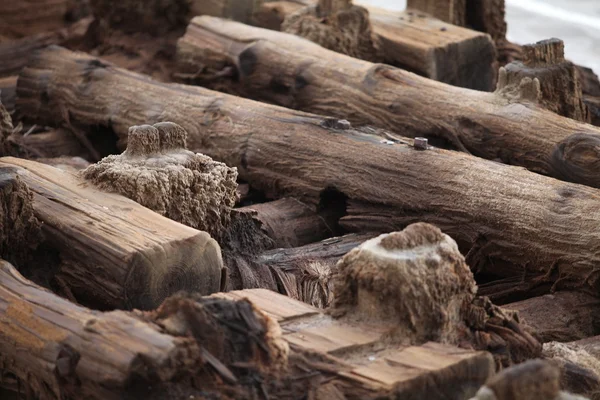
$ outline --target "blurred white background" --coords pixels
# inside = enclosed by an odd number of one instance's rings
[[[578,64],[592,68],[596,74],[600,74],[600,0],[506,0],[506,16],[508,24],[508,39],[516,43],[523,44],[532,43],[553,37],[561,39],[565,42],[565,49],[566,57]],[[360,2],[370,4],[379,7],[397,10],[403,10],[406,5],[406,0],[360,0]]]

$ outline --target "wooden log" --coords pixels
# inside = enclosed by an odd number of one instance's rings
[[[208,15],[226,18],[231,18],[243,22],[249,22],[254,12],[262,2],[262,0],[202,0],[170,1],[166,3],[160,0],[124,0],[117,3],[111,0],[89,0],[94,15],[97,19],[109,25],[113,28],[117,28],[126,32],[146,32],[158,36],[172,30],[180,30],[188,23],[191,18],[197,15]]]
[[[209,294],[220,289],[222,263],[219,246],[207,233],[189,228],[161,216],[121,196],[102,192],[91,187],[74,175],[40,163],[7,157],[0,160],[4,185],[19,179],[33,192],[32,206],[35,218],[41,224],[44,237],[45,249],[51,248],[55,255],[44,260],[43,270],[50,285],[61,288],[66,295],[83,304],[88,304],[98,308],[134,308],[147,309],[156,307],[168,296],[180,290]]]
[[[410,11],[404,12],[397,12],[378,8],[364,4],[364,8],[368,11],[375,39],[385,63],[405,69],[426,77],[458,86],[487,91],[493,90],[495,82],[496,70],[494,66],[495,52],[493,44],[486,35],[447,23],[423,14]],[[299,2],[277,1],[264,3],[254,16],[253,24],[268,29],[280,30],[283,21],[303,8],[309,7],[315,3],[309,0]]]
[[[247,301],[234,302],[188,295],[181,295],[167,299],[159,309],[150,313],[115,311],[102,313],[75,305],[41,288],[24,278],[7,262],[0,260],[0,338],[0,386],[7,387],[16,379],[16,387],[28,397],[42,400],[59,399],[72,400],[84,398],[94,400],[173,399],[180,400],[192,398],[249,398],[254,389],[251,379],[244,384],[240,371],[233,365],[244,362],[243,370],[258,376],[281,368],[287,357],[286,348],[276,325]]]
[[[61,29],[70,23],[78,20],[86,16],[89,12],[86,0],[20,0],[18,1],[3,1],[0,5],[0,38],[15,39]]]
[[[9,76],[11,77],[0,78],[0,101],[11,114],[15,108],[16,94],[17,76]]]
[[[240,177],[270,198],[291,196],[316,207],[326,192],[335,193],[346,200],[346,214],[339,220],[341,227],[352,232],[388,232],[401,229],[413,222],[422,221],[436,224],[455,239],[476,273],[489,273],[493,278],[527,276],[532,287],[543,287],[542,295],[550,289],[586,290],[596,297],[600,286],[595,267],[599,261],[600,232],[597,228],[599,191],[591,187],[563,182],[518,168],[484,160],[462,153],[431,148],[422,152],[409,145],[381,138],[388,133],[370,129],[348,129],[347,123],[250,101],[200,88],[181,85],[156,83],[146,77],[116,68],[87,55],[51,48],[40,54],[33,64],[24,70],[19,80],[19,107],[36,119],[57,124],[65,123],[59,109],[69,109],[70,122],[81,127],[108,126],[124,143],[131,125],[171,120],[183,126],[188,133],[188,147],[238,168]],[[589,130],[593,129],[545,110],[534,111],[514,103],[503,111],[502,125],[527,130],[528,134],[542,136],[528,124],[516,124],[522,118],[515,112],[538,113],[552,121]],[[47,85],[58,89],[50,92]],[[506,302],[515,301],[506,295]],[[482,113],[472,118],[485,117]]]
[[[351,234],[340,237],[336,237],[294,248],[281,248],[265,251],[258,256],[255,261],[259,265],[267,266],[272,273],[277,284],[277,291],[289,297],[322,309],[328,307],[333,299],[333,283],[332,276],[338,261],[351,250],[376,235],[368,234]]]
[[[591,120],[589,111],[584,103],[582,91],[574,65],[564,59],[564,43],[559,39],[550,39],[530,45],[523,46],[524,54],[523,62],[512,62],[501,69],[498,85],[498,90],[507,92],[511,91],[516,92],[529,80],[538,81],[534,84],[539,85],[537,102],[547,109],[560,115],[580,121],[589,123]]]
[[[466,24],[467,18],[467,5],[466,7],[467,0],[407,0],[407,8],[423,11],[441,20],[454,25],[463,26]]]
[[[68,27],[54,31],[41,33],[12,41],[0,42],[0,78],[18,74],[22,67],[26,65],[30,57],[34,52],[53,44],[62,45],[69,42],[74,42],[83,38],[92,20],[91,18],[85,18]]]
[[[312,208],[293,198],[285,198],[275,201],[251,205],[237,209],[238,211],[251,213],[253,217],[261,223],[262,228],[268,236],[274,240],[274,245],[281,248],[296,247],[319,241],[336,234],[336,226],[337,220],[334,218],[328,218],[319,214]]]
[[[518,302],[506,304],[502,307],[511,310],[519,311],[519,317],[535,330],[542,342],[570,342],[594,336],[600,333],[600,312],[598,308],[598,299],[584,293],[570,292],[558,292]]]
[[[178,43],[178,56],[182,70],[202,64],[203,70],[197,74],[208,87],[217,81],[219,88],[228,87],[238,93],[274,103],[307,111],[349,119],[351,123],[376,125],[412,137],[420,136],[443,140],[457,148],[488,159],[499,159],[506,163],[524,166],[533,171],[596,187],[600,186],[600,180],[595,172],[598,161],[594,149],[600,138],[598,129],[548,112],[531,102],[538,98],[535,86],[523,87],[519,94],[484,93],[458,88],[423,78],[392,67],[360,61],[328,50],[302,39],[282,33],[252,27],[211,17],[196,17],[190,25],[186,34]],[[226,66],[235,69],[236,73],[219,76],[213,72]]]

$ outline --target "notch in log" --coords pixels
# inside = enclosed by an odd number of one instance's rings
[[[523,46],[523,62],[515,61],[500,69],[500,74],[498,82],[498,91],[507,95],[511,92],[517,92],[520,97],[535,101],[547,109],[563,116],[584,122],[591,122],[589,111],[583,100],[582,90],[575,67],[571,62],[564,60],[564,43],[558,39],[550,39],[531,45]],[[525,84],[526,80],[532,84]]]
[[[129,308],[150,309],[156,307],[168,296],[180,290],[209,294],[219,290],[223,266],[219,246],[208,234],[182,225],[161,216],[122,196],[99,191],[72,174],[47,165],[15,158],[0,158],[0,167],[4,173],[2,177],[5,185],[15,181],[22,182],[26,190],[32,192],[31,205],[34,219],[29,222],[39,224],[45,246],[57,253],[57,257],[40,257],[37,261],[40,265],[33,265],[35,260],[21,263],[17,266],[24,269],[43,272],[50,286],[60,288],[64,295],[78,302],[100,308]],[[11,230],[5,230],[2,235],[11,235]],[[5,252],[10,255],[12,250],[8,248]],[[3,196],[15,196],[9,192]]]

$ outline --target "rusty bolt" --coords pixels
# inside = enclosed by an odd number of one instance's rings
[[[426,150],[428,147],[428,139],[421,137],[416,137],[414,140],[414,148],[418,150]]]

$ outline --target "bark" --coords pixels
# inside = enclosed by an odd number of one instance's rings
[[[219,246],[207,233],[189,228],[163,217],[121,196],[102,192],[91,187],[74,175],[40,163],[7,157],[0,159],[4,182],[10,184],[16,180],[23,182],[33,194],[32,203],[35,220],[40,224],[44,240],[39,249],[38,259],[43,259],[43,265],[36,267],[50,286],[59,288],[64,295],[81,303],[100,308],[154,308],[168,296],[181,289],[208,295],[220,289],[222,263]],[[32,268],[31,263],[24,262],[17,266]],[[44,250],[48,255],[44,260]]]
[[[423,78],[389,66],[361,61],[330,51],[297,37],[210,17],[197,17],[191,23],[186,34],[178,43],[178,56],[182,70],[194,64],[198,72],[197,81],[220,88],[230,88],[238,93],[282,105],[320,114],[346,118],[356,124],[371,124],[413,137],[426,137],[443,140],[457,148],[488,159],[499,159],[505,163],[523,166],[533,171],[575,182],[600,187],[600,179],[596,173],[600,160],[596,149],[600,136],[600,129],[549,113],[530,100],[537,98],[536,87],[524,87],[517,93],[483,93],[455,87]],[[236,71],[228,75],[215,73],[226,67]]]
[[[19,107],[36,119],[59,124],[66,122],[60,110],[68,109],[71,123],[81,127],[109,126],[124,144],[130,126],[167,120],[180,124],[188,133],[188,147],[236,168],[241,178],[270,198],[292,197],[316,207],[327,193],[344,200],[345,215],[340,219],[340,226],[352,232],[391,232],[418,221],[435,224],[457,241],[475,272],[498,278],[520,278],[526,275],[530,286],[543,288],[542,293],[552,289],[577,289],[598,296],[600,282],[596,266],[600,261],[600,232],[597,227],[599,191],[591,187],[563,182],[518,168],[480,159],[467,154],[431,148],[424,151],[373,134],[390,135],[370,128],[352,129],[344,122],[254,102],[200,88],[181,85],[156,83],[145,77],[113,67],[89,56],[54,48],[44,51],[19,79]],[[522,119],[515,112],[539,113],[554,122],[567,121],[569,126],[583,126],[548,111],[532,111],[516,103],[505,110],[501,126],[514,128],[509,119]],[[530,136],[548,134],[551,130],[529,130],[530,124],[515,125],[526,128]],[[512,285],[518,290],[518,281]]]
[[[512,62],[500,70],[498,89],[504,92],[513,91],[519,92],[519,88],[523,87],[528,80],[536,81],[537,102],[547,109],[563,116],[587,123],[591,121],[589,112],[583,100],[582,91],[574,65],[564,59],[564,43],[558,39],[550,39],[530,45],[523,46],[524,54],[523,62]]]
[[[506,309],[518,311],[521,319],[534,328],[542,342],[556,341],[561,342],[570,342],[594,336],[600,333],[600,312],[598,308],[599,303],[597,299],[584,293],[570,292],[559,292],[554,294],[546,295],[504,305]]]
[[[78,20],[89,14],[87,0],[20,0],[18,1],[2,1],[0,5],[0,38],[15,39],[61,29],[69,24]]]
[[[407,0],[407,8],[412,9],[419,10],[430,14],[436,18],[454,25],[463,26],[466,24],[467,0]]]
[[[265,233],[274,241],[274,245],[281,248],[296,247],[319,241],[336,234],[336,220],[326,215],[321,215],[312,208],[293,198],[285,198],[279,200],[238,208],[238,211],[251,213],[253,218],[259,221]]]
[[[188,295],[180,295],[169,298],[157,310],[150,313],[116,311],[108,312],[97,312],[73,304],[23,278],[10,264],[0,259],[0,337],[0,386],[19,389],[26,397],[44,400],[68,400],[83,399],[100,400],[132,399],[248,398],[254,389],[251,381],[243,376],[258,377],[277,370],[285,360],[285,345],[277,332],[278,327],[247,301],[234,302]],[[235,367],[235,363],[244,363],[244,367]]]
[[[92,20],[91,18],[86,18],[66,28],[50,32],[46,32],[16,40],[4,42],[0,42],[0,78],[18,74],[21,69],[28,63],[29,59],[33,53],[48,46],[53,44],[62,45],[80,40],[84,37],[88,27]]]
[[[426,77],[454,85],[478,90],[491,91],[495,83],[496,69],[494,65],[495,53],[493,44],[486,35],[449,24],[423,14],[410,11],[406,12],[396,12],[365,5],[373,29],[374,39],[385,63],[412,71]],[[254,17],[253,24],[268,29],[280,30],[283,21],[303,8],[310,9],[314,2],[306,0],[302,2],[278,1],[264,3]],[[371,60],[367,56],[358,58]],[[345,54],[357,55],[341,51]]]

